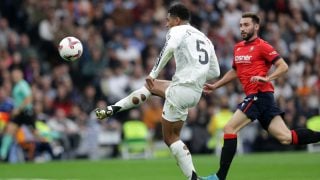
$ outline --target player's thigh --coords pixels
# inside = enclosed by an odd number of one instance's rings
[[[175,85],[173,86],[169,86],[166,91],[165,98],[166,98],[164,104],[163,109],[163,113],[162,117],[166,119],[171,122],[180,121],[180,120],[185,121],[187,118],[188,113],[188,109],[195,106],[199,101],[201,97],[201,92],[197,92],[192,88],[187,86],[183,86]]]
[[[154,82],[154,87],[151,89],[148,88],[153,95],[155,95],[159,96],[163,98],[165,98],[165,92],[168,87],[169,86],[171,81],[165,80],[161,80],[155,79]]]
[[[244,127],[251,122],[250,118],[249,120],[245,113],[244,114],[241,110],[237,109],[235,113],[234,113],[232,117],[225,126],[224,129],[224,133],[233,134],[237,133],[238,132]]]
[[[286,144],[290,144],[291,142],[292,137],[291,136],[291,132],[288,128],[284,121],[280,115],[276,116],[272,119],[270,124],[268,128],[268,132],[273,136],[281,142],[279,143]]]

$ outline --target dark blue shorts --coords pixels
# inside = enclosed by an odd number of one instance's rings
[[[267,130],[271,121],[275,116],[279,115],[283,117],[284,116],[284,112],[280,110],[280,108],[276,105],[273,93],[271,92],[258,92],[260,93],[248,95],[244,100],[244,101],[239,104],[238,107],[241,111],[245,113],[247,117],[253,121],[258,120],[264,129]]]

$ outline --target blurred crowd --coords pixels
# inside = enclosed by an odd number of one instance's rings
[[[54,158],[74,158],[79,157],[98,158],[99,145],[106,144],[113,147],[109,156],[116,157],[118,153],[117,146],[121,141],[122,123],[137,118],[145,123],[154,141],[161,140],[161,127],[162,99],[154,97],[137,109],[139,113],[122,112],[108,121],[98,122],[92,111],[97,107],[102,107],[114,103],[127,95],[132,91],[144,85],[144,80],[150,71],[164,43],[167,30],[165,26],[167,10],[170,0],[43,0],[39,1],[35,0],[0,0],[0,75],[1,85],[0,104],[10,98],[13,84],[10,78],[11,68],[19,66],[23,71],[24,78],[32,88],[33,104],[38,124],[37,128],[52,147]],[[192,12],[191,24],[198,28],[212,40],[220,65],[222,74],[231,68],[234,44],[240,41],[239,22],[242,12],[249,11],[258,12],[262,20],[260,36],[273,45],[289,65],[289,72],[284,76],[274,81],[276,101],[285,112],[285,121],[290,128],[305,127],[309,119],[320,114],[320,1],[313,0],[182,0]],[[244,96],[241,86],[236,80],[208,96],[203,96],[198,106],[190,111],[182,136],[193,153],[211,153],[220,141],[214,139]],[[285,149],[255,123],[254,123],[241,132],[244,152],[281,150]],[[77,62],[66,62],[60,58],[57,49],[59,41],[65,36],[74,36],[80,39],[84,47],[83,55]],[[160,75],[159,79],[170,79],[175,71],[174,61],[170,61]],[[7,119],[3,112],[0,117],[0,132],[4,131]],[[25,132],[19,141],[32,141],[32,136]],[[37,159],[37,155],[31,156],[31,160]],[[290,147],[291,150],[304,147]],[[114,134],[109,132],[119,132]]]

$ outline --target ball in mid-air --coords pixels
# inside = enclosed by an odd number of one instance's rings
[[[68,61],[74,61],[80,58],[82,54],[83,50],[83,48],[82,44],[80,40],[74,37],[71,36],[63,38],[60,42],[58,48],[60,56],[65,60]]]

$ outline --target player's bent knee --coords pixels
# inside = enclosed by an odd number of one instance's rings
[[[170,147],[170,145],[175,141],[173,139],[169,138],[164,138],[163,140],[168,147]]]
[[[291,141],[287,140],[283,140],[279,141],[279,142],[284,145],[288,145],[291,144]]]
[[[233,127],[233,126],[227,124],[227,125],[224,126],[223,131],[225,134],[235,134],[236,132],[236,131]]]
[[[170,147],[170,145],[178,140],[179,140],[179,136],[172,136],[164,135],[163,140],[168,147]]]
[[[291,144],[292,141],[291,134],[289,135],[281,135],[277,137],[278,141],[282,144],[284,145],[288,145]]]

